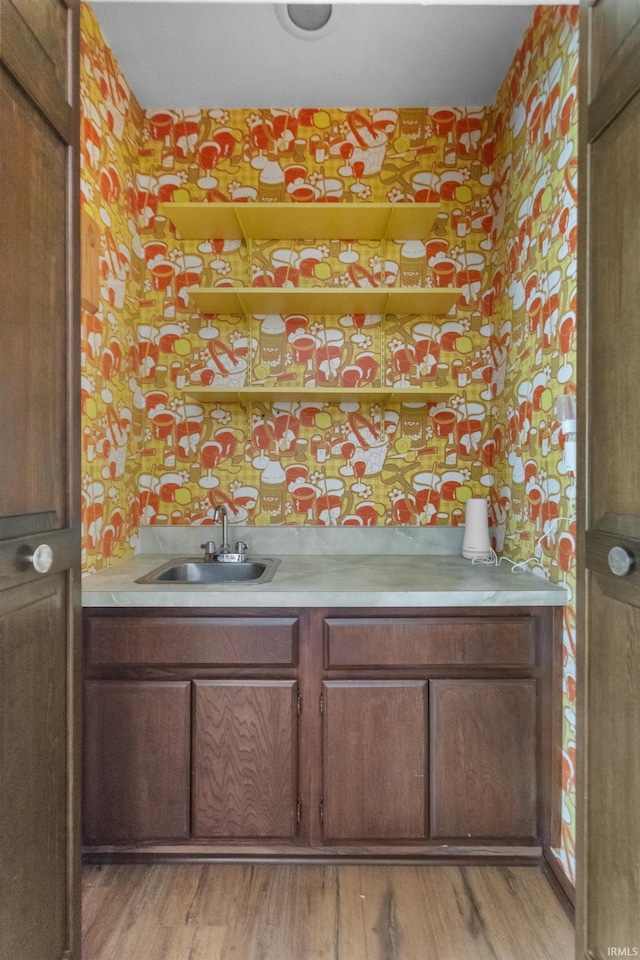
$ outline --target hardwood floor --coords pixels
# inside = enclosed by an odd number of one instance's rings
[[[534,867],[364,866],[195,864],[191,865],[114,865],[85,867],[83,887],[83,960],[573,960],[573,929],[540,870]]]

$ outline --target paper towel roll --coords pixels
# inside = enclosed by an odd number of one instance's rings
[[[466,502],[465,527],[462,548],[462,555],[469,559],[489,559],[491,555],[491,545],[488,526],[488,507],[486,498],[470,498]]]

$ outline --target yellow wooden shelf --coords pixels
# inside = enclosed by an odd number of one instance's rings
[[[390,288],[378,287],[304,288],[284,287],[280,288],[196,287],[189,289],[190,297],[201,312],[209,314],[245,314],[262,315],[271,314],[338,315],[360,313],[379,315],[390,314],[447,314],[462,292],[459,288]]]
[[[424,239],[429,236],[440,207],[439,203],[329,203],[317,202],[303,203],[285,202],[263,203],[168,202],[159,204],[159,213],[170,220],[182,239],[242,239],[246,240],[293,239]]]
[[[242,388],[217,388],[213,386],[189,386],[183,392],[188,396],[202,402],[240,402],[244,403],[264,401],[306,401],[312,399],[337,403],[350,401],[365,402],[369,400],[409,402],[437,402],[451,397],[456,390],[452,387],[425,387],[421,388],[392,386],[382,387],[313,387],[282,385],[278,386],[265,386],[255,385]]]

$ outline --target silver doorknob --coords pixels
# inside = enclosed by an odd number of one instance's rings
[[[31,563],[36,572],[43,574],[48,573],[53,564],[53,549],[47,544],[42,544],[35,548],[34,553],[27,558]]]
[[[609,568],[614,575],[622,577],[626,575],[632,570],[635,565],[635,559],[632,553],[623,547],[619,546],[615,546],[609,551],[608,558]]]

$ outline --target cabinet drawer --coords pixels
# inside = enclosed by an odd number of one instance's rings
[[[88,617],[86,639],[88,664],[94,666],[105,664],[147,665],[240,666],[288,666],[295,665],[297,657],[298,620],[294,618],[224,618]]]
[[[531,667],[535,662],[535,635],[533,619],[528,617],[500,618],[388,618],[326,619],[324,623],[325,639],[325,666],[330,669],[345,669],[355,667],[419,667],[428,666]]]

